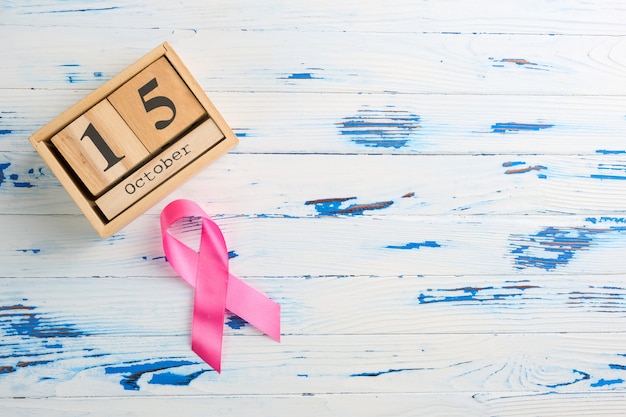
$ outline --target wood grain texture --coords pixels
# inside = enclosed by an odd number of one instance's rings
[[[626,405],[626,258],[626,147],[623,136],[626,125],[626,9],[622,1],[593,2],[396,1],[379,4],[354,1],[290,2],[199,1],[114,3],[106,0],[71,2],[4,2],[0,8],[0,54],[0,231],[0,414],[13,417],[48,416],[294,415],[451,416],[622,415]],[[29,135],[163,41],[169,41],[238,137],[239,145],[115,235],[101,240],[28,142]],[[176,197],[196,200],[222,228],[228,246],[231,272],[282,304],[282,342],[278,345],[236,316],[226,316],[223,373],[218,376],[189,349],[193,292],[164,259],[158,230],[160,209]],[[197,245],[199,222],[179,222],[173,233],[192,246]]]

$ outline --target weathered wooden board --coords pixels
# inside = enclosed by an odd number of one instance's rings
[[[210,8],[201,0],[185,2],[184,7],[177,8],[170,5],[143,1],[130,4],[113,4],[108,0],[91,1],[88,7],[81,1],[65,1],[61,3],[7,3],[0,18],[0,23],[17,25],[93,27],[104,26],[120,28],[212,28],[255,31],[268,30],[335,31],[351,31],[440,32],[452,34],[478,32],[560,34],[624,34],[623,22],[626,12],[623,2],[617,0],[597,2],[592,6],[574,1],[547,2],[539,0],[516,3],[491,0],[476,2],[468,0],[441,2],[398,0],[383,4],[359,2],[354,0],[338,2],[329,0],[306,3],[283,1],[274,1],[271,6],[240,1],[213,1]]]
[[[109,28],[55,28],[0,26],[0,37],[16,39],[0,45],[0,54],[16,56],[21,66],[9,66],[0,82],[0,88],[56,88],[93,89],[163,41],[168,41],[179,53],[200,84],[209,91],[266,92],[300,92],[459,94],[621,95],[625,93],[626,36],[559,36],[504,34],[420,34],[369,32],[312,32],[300,31],[274,32],[226,31],[186,29],[180,32],[169,29],[120,29],[113,31]],[[278,38],[281,46],[275,55],[267,55],[275,46]]]
[[[191,417],[215,414],[226,416],[253,415],[261,417],[291,417],[296,409],[299,415],[306,416],[332,415],[387,416],[443,415],[460,417],[494,415],[536,416],[538,412],[556,416],[570,417],[584,410],[593,410],[595,415],[621,416],[626,395],[621,392],[598,391],[593,393],[527,393],[516,395],[509,393],[498,393],[490,394],[469,392],[439,393],[363,394],[314,394],[270,396],[247,395],[241,396],[211,396],[182,398],[144,397],[133,397],[132,402],[126,397],[119,398],[61,399],[54,398],[36,399],[3,399],[3,410],[16,417],[29,417],[42,413],[50,417],[64,417],[70,412],[90,417],[115,415],[142,416],[148,409],[153,417],[168,417],[176,413]]]
[[[361,95],[357,94],[255,93],[209,92],[210,97],[235,131],[241,142],[233,153],[275,153],[404,154],[448,155],[453,154],[507,154],[574,155],[583,154],[606,155],[626,155],[623,134],[626,124],[626,98],[622,96],[561,96],[457,95],[385,94]],[[0,114],[0,140],[3,145],[0,154],[9,151],[32,151],[27,138],[38,128],[86,94],[85,90],[4,90],[0,97],[0,108],[5,109]]]
[[[626,231],[623,218],[578,216],[359,216],[294,218],[262,216],[227,216],[215,219],[224,234],[229,250],[239,255],[230,262],[233,273],[243,276],[268,276],[363,275],[370,276],[439,275],[510,275],[518,277],[545,272],[567,275],[578,274],[621,274],[625,267]],[[172,273],[164,262],[157,216],[143,216],[117,234],[107,239],[98,239],[81,215],[29,215],[27,224],[20,215],[0,216],[0,229],[9,236],[19,236],[19,239],[0,239],[0,261],[3,277],[154,276],[168,276]],[[182,237],[191,240],[198,237],[200,224],[196,222],[186,222],[180,225]],[[71,254],[76,262],[60,261],[64,254]]]
[[[7,360],[3,377],[15,375],[21,383],[1,385],[1,397],[95,397],[132,395],[135,390],[145,395],[269,395],[283,395],[340,393],[387,393],[506,392],[510,394],[591,391],[624,390],[624,335],[620,333],[587,334],[451,334],[300,336],[285,336],[280,344],[264,337],[226,337],[224,341],[223,374],[217,374],[188,349],[187,337],[125,337],[103,336],[31,338],[19,345]],[[20,356],[20,349],[37,351],[36,356]]]
[[[208,167],[150,212],[154,214],[167,202],[180,197],[192,198],[207,205],[212,215],[290,216],[294,217],[374,215],[527,214],[582,214],[623,218],[626,189],[626,153],[598,153],[590,155],[370,155],[320,155],[230,154]],[[58,182],[36,154],[23,152],[0,153],[0,200],[5,214],[73,214],[78,212]],[[286,195],[284,188],[294,189]]]
[[[584,335],[602,332],[617,333],[622,331],[626,310],[626,290],[622,278],[611,275],[573,275],[566,280],[561,275],[545,274],[520,277],[504,276],[413,276],[391,277],[354,276],[346,277],[289,277],[241,278],[281,304],[283,311],[282,331],[284,335],[401,334],[466,333],[487,334],[570,332]],[[38,337],[42,334],[65,336],[59,329],[67,328],[66,335],[85,336],[102,335],[131,337],[140,336],[177,336],[185,340],[189,337],[193,290],[179,278],[173,277],[126,277],[120,278],[62,277],[53,279],[35,278],[4,278],[0,280],[0,314],[3,334],[17,338],[24,336]],[[234,316],[226,319],[225,331],[230,335],[258,336],[260,332]],[[52,296],[46,280],[55,288]]]

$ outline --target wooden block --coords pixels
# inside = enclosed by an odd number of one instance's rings
[[[208,164],[237,144],[237,137],[167,41],[125,69],[34,133],[29,140],[101,237],[108,237],[136,218]],[[117,149],[118,145],[128,146],[127,136],[134,137],[133,150]],[[109,178],[101,174],[112,175],[117,169],[121,171]],[[141,111],[133,111],[132,107],[138,104]],[[143,123],[145,130],[142,134],[138,127]],[[160,122],[161,129],[155,124],[162,119],[167,126]],[[128,116],[130,122],[118,123]],[[96,165],[97,156],[104,165]],[[132,178],[133,185],[124,190]],[[176,108],[175,116],[169,103]],[[160,171],[158,180],[154,171]],[[88,146],[85,151],[79,146]],[[106,151],[104,143],[111,149]],[[173,122],[167,122],[174,115]],[[109,101],[112,96],[116,103]]]
[[[206,115],[205,110],[176,71],[165,57],[161,57],[128,81],[109,96],[110,101],[150,153],[157,151],[164,145],[179,136],[196,122]]]
[[[225,137],[213,120],[209,119],[200,125],[145,164],[138,170],[115,186],[96,200],[96,204],[108,219],[112,219],[149,193],[210,149]]]
[[[127,173],[149,155],[147,150],[109,102],[105,99],[98,103],[51,138],[52,142],[79,179],[95,197]]]

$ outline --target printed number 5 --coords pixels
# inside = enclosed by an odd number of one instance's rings
[[[168,107],[172,112],[172,116],[168,119],[160,120],[154,123],[157,130],[161,130],[167,128],[174,120],[176,113],[176,108],[173,102],[168,97],[162,96],[157,96],[147,99],[145,97],[156,88],[159,86],[155,77],[147,83],[137,90],[147,113],[160,107]]]

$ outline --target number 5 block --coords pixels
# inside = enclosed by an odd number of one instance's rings
[[[196,98],[178,75],[167,59],[163,56],[131,79],[109,96],[110,102],[135,133],[139,139],[150,152],[154,152],[186,130],[205,115],[205,111]]]
[[[163,43],[37,131],[29,138],[32,144],[101,237],[109,237],[164,197],[205,166],[237,144],[238,140],[223,118],[169,44]]]

